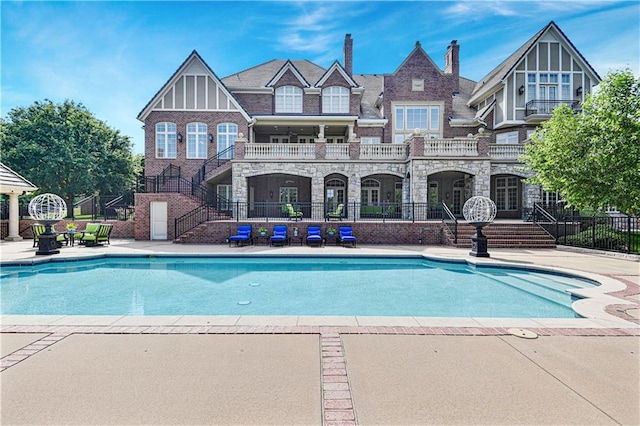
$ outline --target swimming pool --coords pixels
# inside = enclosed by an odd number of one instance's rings
[[[6,315],[295,315],[380,316],[570,318],[578,316],[571,308],[572,296],[565,289],[588,288],[598,284],[585,279],[518,268],[504,267],[472,266],[464,262],[445,262],[426,259],[420,256],[404,257],[277,257],[212,257],[146,256],[142,257],[109,257],[91,260],[55,261],[33,266],[4,266],[0,275],[0,313]]]

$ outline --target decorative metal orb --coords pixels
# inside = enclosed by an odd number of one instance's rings
[[[466,201],[463,207],[463,215],[466,220],[471,223],[491,223],[495,218],[497,211],[496,205],[490,198],[482,196],[474,196]]]
[[[65,202],[62,198],[54,194],[46,193],[37,196],[31,200],[28,206],[28,212],[32,219],[40,221],[58,221],[64,219],[67,214],[67,207]]]

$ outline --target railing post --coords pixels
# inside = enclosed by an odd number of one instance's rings
[[[415,223],[415,202],[413,202],[411,203],[412,209],[412,223]]]
[[[594,214],[592,217],[592,233],[591,248],[595,248],[596,230],[596,217]]]
[[[631,215],[627,215],[627,252],[628,254],[631,253]]]

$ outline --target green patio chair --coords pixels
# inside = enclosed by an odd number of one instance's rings
[[[295,211],[292,205],[293,204],[286,204],[287,213],[288,213],[290,221],[292,219],[293,219],[297,221],[298,220],[302,219],[303,215],[304,214],[300,211]]]
[[[110,235],[113,225],[109,224],[100,224],[98,230],[94,233],[90,233],[84,232],[79,243],[83,243],[87,246],[93,246],[98,245],[105,242],[110,245]]]
[[[45,225],[35,223],[31,225],[33,236],[34,237],[33,246],[34,247],[38,246],[39,242],[39,236],[44,233],[46,229]],[[63,243],[67,245],[69,244],[68,238],[66,233],[59,233],[56,237],[56,243],[58,247],[61,247]],[[52,232],[56,233],[55,227],[52,224]]]
[[[74,239],[80,241],[81,243],[82,239],[82,236],[86,233],[91,234],[95,234],[98,230],[101,224],[99,223],[88,223],[83,231],[77,231],[74,235]]]
[[[336,219],[342,220],[343,214],[344,204],[338,204],[337,209],[333,212],[329,212],[327,215],[327,220]]]

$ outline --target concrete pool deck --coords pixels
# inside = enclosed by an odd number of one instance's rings
[[[14,424],[376,424],[640,424],[638,401],[640,397],[640,327],[637,315],[640,298],[640,265],[638,258],[559,250],[490,250],[490,262],[545,267],[603,277],[615,288],[603,317],[595,308],[594,318],[566,319],[541,319],[342,317],[87,317],[2,316],[0,330],[1,424]],[[468,250],[436,246],[364,246],[353,249],[340,247],[236,247],[204,245],[179,245],[168,242],[117,240],[105,247],[63,247],[57,258],[103,254],[347,254],[413,254],[486,262],[468,256]],[[0,243],[1,260],[40,261],[30,241]],[[540,336],[530,340],[510,335],[508,327],[522,328]]]

